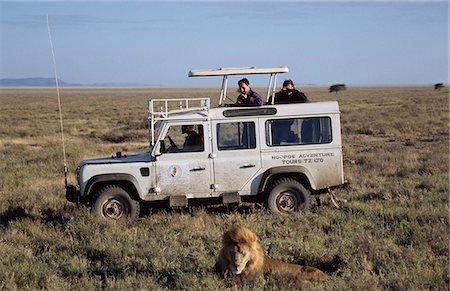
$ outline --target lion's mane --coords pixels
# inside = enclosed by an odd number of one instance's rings
[[[260,275],[269,275],[286,276],[297,279],[309,281],[316,281],[324,279],[327,275],[317,268],[309,266],[304,266],[283,262],[279,260],[269,258],[265,255],[261,246],[255,234],[245,227],[234,226],[229,230],[224,233],[222,241],[222,248],[216,263],[215,268],[216,272],[222,276],[236,275],[230,269],[236,269],[236,265],[240,264],[236,255],[237,252],[244,253],[247,257],[248,261],[239,273],[242,277],[252,279]]]

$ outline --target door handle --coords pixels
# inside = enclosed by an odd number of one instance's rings
[[[245,164],[240,167],[241,168],[251,168],[257,166],[254,164]]]
[[[191,169],[190,168],[190,172],[201,171],[205,170],[207,168],[203,167],[195,167]]]

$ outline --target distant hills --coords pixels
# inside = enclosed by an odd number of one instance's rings
[[[48,78],[36,77],[34,78],[28,78],[6,79],[0,79],[0,87],[52,87],[56,86],[54,78]],[[142,84],[128,83],[101,83],[87,84],[71,83],[58,79],[58,85],[62,87],[80,87],[84,86],[89,87],[129,87],[152,86],[159,86],[157,85]]]
[[[55,86],[55,79],[53,78],[20,78],[18,79],[0,79],[0,86],[7,87],[25,87],[29,86],[36,87],[46,87]],[[58,82],[59,86],[82,86],[81,84],[69,83],[63,81],[59,79],[58,78]]]

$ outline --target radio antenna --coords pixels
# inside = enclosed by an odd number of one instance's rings
[[[68,185],[67,176],[67,171],[68,173],[66,158],[65,143],[64,136],[63,123],[61,106],[61,102],[59,90],[59,86],[57,72],[56,63],[53,45],[52,39],[49,22],[49,17],[47,13],[46,18],[46,20],[49,39],[52,56],[54,72],[55,77],[55,81],[57,96],[59,112],[60,126],[62,142],[63,155],[64,167],[64,180],[65,185],[66,189]]]

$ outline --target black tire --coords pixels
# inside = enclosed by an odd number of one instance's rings
[[[309,211],[310,207],[310,198],[311,194],[309,190],[305,188],[302,184],[295,180],[291,178],[282,178],[273,183],[268,192],[266,203],[267,208],[273,213],[289,213],[301,211]]]
[[[138,201],[132,199],[128,193],[122,188],[116,185],[108,185],[100,190],[94,197],[93,206],[94,213],[98,216],[104,219],[114,220],[123,219],[128,219],[135,220],[139,218],[140,210],[140,205]]]

